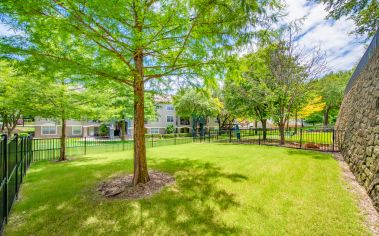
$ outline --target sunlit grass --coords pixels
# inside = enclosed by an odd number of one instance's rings
[[[225,144],[186,144],[148,149],[148,162],[150,168],[167,172],[175,176],[176,184],[166,188],[162,192],[151,198],[140,200],[105,200],[98,195],[95,188],[100,182],[114,175],[128,174],[132,172],[132,151],[91,154],[66,163],[42,162],[32,164],[21,190],[19,200],[15,205],[4,235],[207,235],[360,235],[367,235],[353,198],[348,192],[342,179],[338,163],[328,154],[275,147]]]

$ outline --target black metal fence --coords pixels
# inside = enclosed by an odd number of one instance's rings
[[[72,157],[84,155],[92,153],[108,152],[113,151],[133,150],[134,143],[133,140],[122,140],[118,138],[102,138],[98,137],[74,138],[68,137],[70,138],[66,138],[66,152],[68,156]],[[60,151],[61,147],[60,138],[51,138],[47,139],[33,139],[32,145],[33,161],[50,160],[55,160],[59,159]],[[161,146],[185,144],[193,142],[192,134],[176,133],[174,134],[146,134],[145,139],[146,147],[149,148]]]
[[[249,144],[268,145],[281,146],[300,149],[307,149],[328,152],[336,152],[340,150],[342,139],[344,136],[344,132],[339,130],[331,129],[312,129],[300,128],[296,129],[292,128],[284,131],[283,135],[281,135],[279,129],[268,129],[265,131],[262,129],[244,129],[220,130],[208,131],[203,134],[197,132],[194,137],[194,142],[215,142],[226,143]]]
[[[262,129],[252,129],[212,130],[201,133],[189,134],[146,134],[145,139],[147,148],[170,145],[176,145],[197,142],[209,142],[232,143],[247,144],[272,145],[303,149],[309,149],[328,152],[335,152],[340,150],[340,145],[343,135],[342,131],[331,129],[309,129],[301,128],[295,129],[293,128],[284,130],[284,139],[281,143],[281,137],[279,129],[268,129],[265,131]],[[129,150],[133,150],[133,140],[127,140],[103,138],[90,138],[66,138],[66,152],[68,156],[73,157],[94,153]],[[32,161],[51,160],[55,160],[59,159],[60,151],[61,147],[60,142],[60,138],[51,138],[49,139],[33,139],[32,144]]]
[[[0,194],[1,202],[0,200],[1,222],[0,229],[2,233],[4,225],[7,221],[8,216],[12,206],[14,202],[17,197],[19,189],[27,170],[31,163],[32,159],[32,151],[31,147],[32,143],[32,137],[18,137],[16,134],[12,139],[8,140],[6,135],[2,135],[0,139],[0,153],[1,177]]]

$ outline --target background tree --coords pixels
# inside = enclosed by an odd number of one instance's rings
[[[121,121],[121,131],[120,136],[121,140],[125,140],[126,134],[125,119],[132,120],[133,118],[134,110],[134,106],[133,91],[130,87],[126,87],[119,83],[112,81],[108,81],[107,84],[102,83],[102,86],[98,86],[103,96],[105,95],[107,96],[102,98],[107,102],[101,102],[102,106],[97,109],[102,109],[99,112],[100,117],[98,118],[102,121]],[[147,92],[145,94],[145,103],[144,105],[145,119],[152,120],[156,118],[156,114],[153,96],[154,97],[153,93]]]
[[[268,77],[267,84],[273,95],[273,112],[272,114],[279,127],[280,135],[280,143],[284,145],[285,139],[285,125],[290,117],[307,92],[310,91],[308,86],[309,82],[313,80],[323,72],[324,68],[324,56],[319,50],[315,49],[310,51],[300,47],[295,39],[297,33],[296,26],[288,25],[280,30],[278,36],[275,40],[269,51],[269,57],[267,63],[269,66],[270,76]]]
[[[132,87],[134,94],[134,173],[133,184],[149,182],[146,159],[144,116],[144,89],[152,80],[179,76],[183,79],[203,78],[207,80],[215,77],[215,73],[223,69],[218,62],[225,62],[229,52],[236,52],[235,46],[247,43],[256,33],[256,25],[260,24],[266,14],[266,8],[271,8],[270,12],[280,6],[277,0],[260,1],[256,0],[190,0],[179,1],[175,0],[158,1],[150,0],[119,0],[97,1],[73,0],[44,0],[40,1],[28,0],[2,0],[0,4],[1,21],[21,33],[16,36],[0,38],[1,57],[22,58],[21,63],[27,63],[30,68],[39,68],[43,65],[45,71],[59,71],[63,69],[78,77],[113,80]]]
[[[364,35],[373,36],[379,28],[379,1],[375,0],[309,0],[309,1],[321,3],[325,4],[326,8],[329,12],[329,17],[338,20],[345,16],[351,19],[355,22],[356,26],[355,33],[360,35]]]
[[[319,123],[318,121],[322,122],[322,118],[320,121],[320,112],[322,112],[323,111],[325,107],[325,103],[322,101],[322,97],[321,96],[313,95],[315,96],[311,96],[306,105],[302,107],[298,113],[300,118],[303,120],[305,119],[307,123],[310,123],[314,125],[315,123]]]
[[[239,117],[251,118],[259,120],[261,122],[263,134],[263,141],[266,137],[267,119],[270,117],[272,109],[272,92],[266,82],[270,79],[270,75],[267,61],[268,59],[267,48],[261,48],[256,52],[248,55],[239,62],[240,67],[238,69],[240,75],[234,75],[242,78],[228,78],[225,83],[224,94],[225,92],[225,105],[229,111]]]
[[[29,77],[24,76],[17,74],[16,70],[12,67],[10,63],[6,63],[5,61],[0,61],[0,115],[2,123],[1,132],[6,132],[10,138],[16,128],[19,121],[23,116],[31,115],[35,114],[35,110],[34,103],[36,93],[41,87],[39,83],[33,80]]]
[[[94,119],[100,117],[100,113],[102,109],[97,108],[105,106],[101,103],[108,100],[105,99],[109,93],[102,94],[97,91],[93,90],[94,88],[84,86],[83,84],[74,80],[58,76],[54,78],[39,77],[40,89],[35,95],[35,101],[34,103],[35,111],[40,117],[60,120],[59,121],[61,125],[60,150],[60,156],[59,161],[63,161],[67,159],[66,154],[66,121],[70,119],[82,120],[83,119]]]
[[[343,99],[345,89],[349,79],[351,78],[352,71],[342,71],[338,72],[329,74],[317,81],[316,86],[317,93],[321,96],[321,100],[325,105],[323,112],[323,124],[326,128],[329,124],[329,117],[332,110],[338,111]]]
[[[189,118],[193,120],[194,127],[193,132],[195,132],[195,126],[199,119],[206,121],[206,117],[216,117],[220,112],[223,106],[217,98],[212,98],[209,91],[200,90],[192,89],[187,89],[181,91],[175,96],[173,101],[176,112],[179,116],[185,118]],[[204,131],[202,126],[201,128],[202,136]]]

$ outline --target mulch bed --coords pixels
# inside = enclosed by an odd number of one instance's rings
[[[133,175],[121,176],[112,179],[106,182],[101,183],[97,190],[105,197],[109,199],[115,198],[128,199],[139,199],[149,197],[158,192],[165,186],[173,184],[175,182],[174,178],[170,174],[162,172],[154,171],[149,171],[150,182],[143,184],[139,184],[135,186],[132,185]]]

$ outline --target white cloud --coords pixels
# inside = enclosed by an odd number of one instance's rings
[[[354,27],[353,21],[345,18],[337,21],[327,20],[326,17],[328,13],[325,10],[325,6],[318,4],[311,4],[306,0],[287,0],[288,9],[287,7],[288,15],[284,18],[287,23],[304,17],[304,20],[301,25],[301,29],[299,43],[309,49],[316,47],[320,47],[321,50],[325,51],[327,57],[328,69],[332,71],[345,70],[351,69],[355,65],[357,64],[364,53],[365,49],[365,44],[361,43],[363,39],[350,34],[350,33]]]

